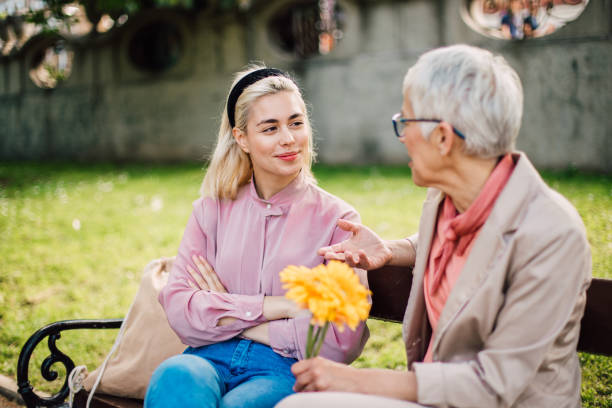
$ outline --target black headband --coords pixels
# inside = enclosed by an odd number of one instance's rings
[[[230,124],[232,128],[235,126],[235,106],[238,99],[245,89],[256,82],[267,77],[274,76],[287,76],[284,72],[280,70],[271,68],[264,68],[251,72],[240,79],[232,89],[229,95],[227,105],[227,112]]]

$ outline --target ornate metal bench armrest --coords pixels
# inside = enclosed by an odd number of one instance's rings
[[[52,323],[40,329],[29,338],[21,350],[18,361],[17,370],[18,391],[22,396],[28,407],[47,406],[54,406],[62,403],[69,396],[68,375],[75,366],[74,362],[57,348],[56,342],[61,336],[61,331],[79,329],[119,329],[124,319],[101,319],[99,320],[68,320]],[[51,353],[43,362],[41,366],[41,374],[48,381],[53,381],[57,379],[58,373],[52,369],[53,364],[60,362],[66,367],[66,378],[62,387],[59,392],[48,398],[37,395],[29,381],[28,371],[31,355],[39,343],[48,336],[48,347]]]

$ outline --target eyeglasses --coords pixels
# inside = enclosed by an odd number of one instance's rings
[[[414,119],[402,118],[400,113],[396,113],[392,118],[395,133],[398,138],[401,136],[406,126],[406,123],[415,122],[428,122],[439,123],[443,120],[433,119]],[[458,130],[454,127],[452,127],[453,131],[459,137],[464,140],[466,139],[464,135]]]

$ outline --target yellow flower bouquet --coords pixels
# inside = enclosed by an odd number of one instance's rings
[[[364,321],[368,317],[371,305],[368,301],[368,295],[372,293],[362,285],[352,268],[344,263],[336,261],[330,261],[327,265],[321,264],[311,269],[303,266],[288,266],[280,274],[280,278],[283,283],[283,288],[288,290],[284,296],[295,302],[301,307],[310,311],[312,315],[307,337],[306,358],[314,357],[318,355],[330,323],[334,323],[341,333],[344,329],[344,324],[348,325],[351,330],[355,330],[360,321]]]

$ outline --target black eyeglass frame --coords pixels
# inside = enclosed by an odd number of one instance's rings
[[[428,119],[416,118],[414,119],[402,118],[400,113],[396,113],[392,118],[393,125],[395,133],[398,138],[402,136],[398,128],[398,123],[421,122],[426,122],[441,123],[443,120],[435,119]],[[455,134],[462,139],[467,140],[464,134],[458,130],[453,126],[451,126]]]

